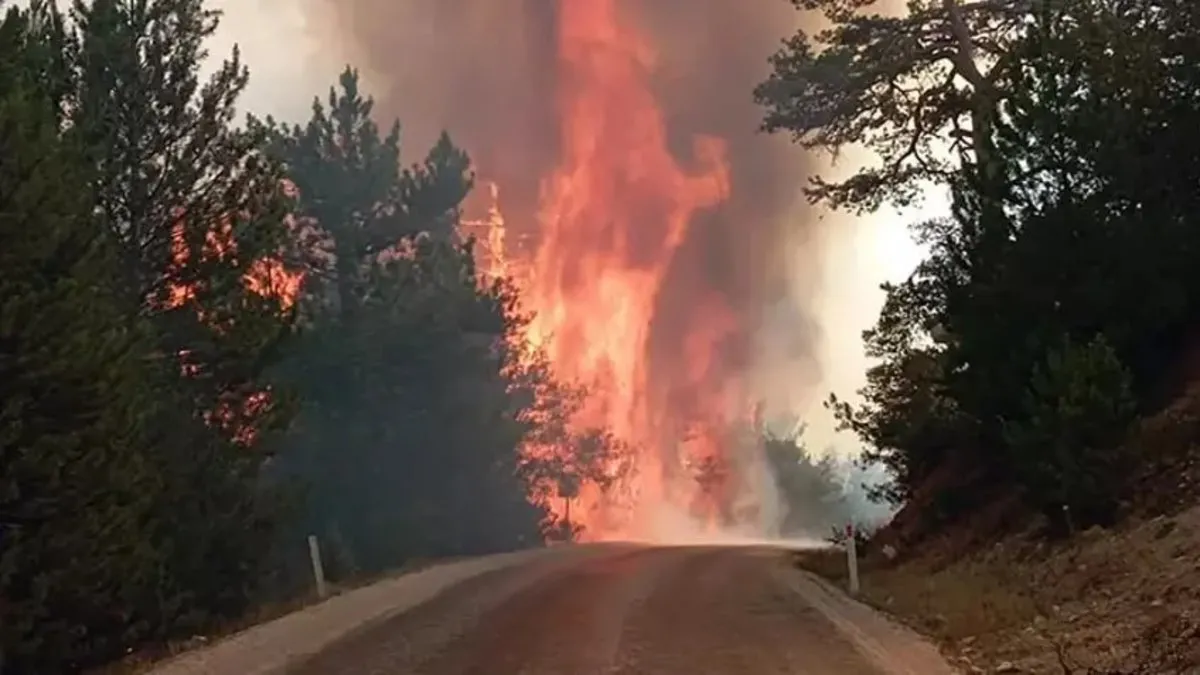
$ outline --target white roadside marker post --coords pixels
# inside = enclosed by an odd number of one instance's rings
[[[323,599],[327,597],[327,586],[320,553],[318,541],[316,535],[308,535],[308,545],[318,598]]]
[[[858,571],[857,550],[856,534],[853,524],[851,523],[846,525],[846,544],[848,571],[848,578],[849,593],[855,596],[859,594],[860,588]]]

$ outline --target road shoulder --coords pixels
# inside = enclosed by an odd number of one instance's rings
[[[503,569],[549,553],[540,549],[487,556],[437,565],[349,591],[266,623],[254,626],[207,647],[187,652],[157,665],[149,671],[149,675],[191,675],[225,673],[244,675],[275,675],[283,672],[294,663],[314,654],[360,630],[364,630],[427,602],[452,586],[487,572]]]
[[[807,604],[820,612],[843,634],[853,642],[856,648],[886,675],[954,675],[959,672],[947,662],[937,647],[922,636],[848,596],[840,589],[814,574],[786,565],[780,565],[776,571],[780,583],[799,595]]]

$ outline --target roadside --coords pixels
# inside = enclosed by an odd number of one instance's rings
[[[193,636],[188,639],[148,646],[114,663],[89,671],[93,675],[141,675],[168,661],[194,651],[209,648],[253,628],[301,611],[309,607],[329,601],[345,593],[424,570],[431,567],[457,562],[463,558],[415,560],[406,565],[383,574],[359,577],[336,582],[327,581],[327,594],[325,598],[318,597],[315,590],[287,599],[260,604],[247,614],[224,624],[207,634]]]
[[[1110,530],[1095,528],[1054,546],[1029,533],[1006,538],[993,545],[950,559],[931,547],[893,565],[878,553],[865,557],[860,565],[861,599],[936,640],[946,655],[970,673],[998,673],[1118,675],[1164,675],[1200,672],[1200,506],[1169,516],[1135,517]],[[844,552],[828,550],[797,555],[798,564],[844,587],[847,575]]]
[[[99,672],[109,675],[136,673],[155,675],[195,675],[201,673],[237,673],[241,675],[261,675],[280,672],[296,660],[312,654],[358,630],[368,627],[433,598],[446,589],[468,579],[517,564],[546,553],[545,548],[445,562],[433,562],[412,566],[381,578],[363,580],[351,587],[332,588],[331,596],[320,602],[314,598],[273,606],[259,615],[248,617],[225,633],[175,644],[165,653],[141,655]]]

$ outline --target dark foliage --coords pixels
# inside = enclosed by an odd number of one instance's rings
[[[415,558],[491,551],[541,543],[547,511],[531,486],[611,480],[601,468],[616,442],[603,430],[568,436],[564,421],[582,393],[555,381],[547,364],[517,339],[525,321],[508,281],[485,279],[475,268],[471,242],[457,237],[458,207],[472,183],[468,158],[444,137],[420,165],[401,169],[398,129],[381,136],[351,72],[305,128],[253,120],[238,128],[233,112],[249,75],[234,54],[206,84],[196,74],[218,17],[200,0],[78,0],[65,11],[46,1],[8,12],[0,31],[0,664],[6,674],[76,672],[145,645],[212,630],[257,602],[295,588],[287,567],[303,559],[304,534],[318,533],[336,571],[379,571]],[[518,450],[534,437],[567,448],[557,462],[531,461]]]
[[[9,10],[0,40],[3,105],[0,111],[0,250],[4,257],[0,298],[0,374],[4,431],[0,436],[0,473],[4,483],[0,522],[0,641],[9,673],[65,673],[118,656],[142,642],[184,634],[244,610],[258,576],[272,500],[257,487],[261,445],[284,408],[268,405],[248,413],[241,404],[266,388],[260,363],[288,326],[287,314],[241,283],[257,251],[272,250],[283,230],[280,210],[270,207],[278,188],[252,166],[253,147],[225,130],[223,112],[203,100],[233,100],[242,83],[228,73],[203,92],[197,92],[198,41],[212,25],[197,3],[99,3],[75,6],[70,18],[39,2],[23,13]],[[193,257],[190,265],[173,261],[172,236],[201,238],[230,213],[235,244],[247,257]],[[193,288],[188,302],[166,303],[171,288]],[[177,206],[212,219],[172,217]]]
[[[372,102],[359,92],[357,74],[347,69],[325,104],[317,101],[307,126],[286,126],[269,119],[257,123],[299,191],[297,218],[328,255],[310,265],[303,296],[304,327],[283,371],[304,403],[277,469],[308,491],[307,516],[299,524],[333,544],[334,573],[377,572],[419,557],[482,553],[538,544],[548,523],[545,499],[574,497],[580,481],[605,479],[595,472],[613,441],[601,431],[574,439],[564,423],[581,394],[554,381],[548,366],[525,346],[520,335],[526,321],[509,281],[486,278],[475,266],[471,241],[459,238],[459,209],[472,184],[469,159],[444,134],[421,163],[402,170],[399,125],[383,136],[371,118]],[[574,450],[532,463],[518,451],[526,443],[534,440]],[[552,485],[558,489],[530,500],[531,487]]]
[[[940,469],[953,468],[963,479],[938,483],[943,503],[968,511],[991,491],[1016,488],[1061,527],[1110,522],[1139,460],[1125,448],[1125,435],[1134,415],[1151,413],[1165,402],[1165,386],[1197,326],[1200,290],[1192,268],[1200,243],[1196,218],[1200,107],[1200,11],[1195,3],[1172,0],[1088,0],[1075,3],[918,1],[902,19],[872,15],[872,2],[809,0],[800,9],[824,11],[833,27],[814,36],[797,35],[773,58],[774,73],[757,91],[770,130],[787,130],[808,147],[831,149],[864,142],[884,160],[839,184],[815,183],[810,195],[838,206],[872,209],[883,201],[904,202],[930,182],[952,189],[954,213],[914,229],[930,254],[907,281],[886,287],[887,302],[876,326],[865,334],[869,354],[880,361],[869,373],[862,407],[831,400],[840,420],[868,443],[868,459],[889,467],[896,483],[883,497],[905,502]]]

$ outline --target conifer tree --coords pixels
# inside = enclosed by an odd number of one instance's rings
[[[289,254],[280,168],[261,153],[261,138],[234,127],[234,106],[248,75],[235,56],[205,85],[196,74],[218,17],[198,0],[78,0],[64,14],[54,4],[37,0],[8,26],[5,67],[16,88],[3,120],[11,131],[38,113],[40,150],[25,131],[7,136],[14,149],[3,154],[5,189],[23,195],[43,179],[56,181],[39,195],[53,204],[37,214],[2,207],[8,236],[33,236],[44,218],[72,219],[79,230],[63,241],[96,243],[80,260],[78,274],[95,274],[101,252],[109,262],[105,279],[82,282],[80,322],[55,319],[63,335],[42,345],[83,368],[110,362],[115,373],[48,369],[5,372],[4,385],[70,393],[76,387],[104,392],[102,398],[76,397],[91,406],[70,414],[106,430],[89,427],[89,483],[72,484],[52,465],[45,480],[37,478],[38,465],[11,474],[9,498],[44,488],[46,504],[61,504],[75,519],[24,532],[26,549],[11,549],[10,565],[41,564],[41,575],[82,575],[55,550],[48,560],[37,557],[35,547],[94,540],[104,550],[89,558],[81,547],[79,563],[93,566],[91,575],[66,585],[78,598],[47,598],[44,583],[15,575],[13,584],[25,584],[31,605],[9,605],[29,623],[23,636],[42,640],[31,651],[62,664],[86,661],[148,638],[165,638],[243,611],[259,578],[275,513],[259,478],[272,433],[287,421],[287,393],[272,387],[267,372],[276,351],[290,333],[291,315],[284,299],[252,284],[261,263]],[[49,328],[15,312],[31,310],[19,301],[32,276],[52,271],[38,257],[54,247],[15,240],[3,252],[28,260],[5,266],[5,329],[14,334]],[[56,443],[51,429],[35,431],[36,410],[17,407],[31,396],[15,390],[4,402],[17,443]],[[5,368],[35,367],[14,336]],[[16,158],[38,156],[41,173],[17,171]],[[55,316],[57,296],[46,296],[39,318]],[[107,499],[122,500],[131,511],[107,512]],[[5,439],[5,451],[24,459],[23,446]],[[121,384],[93,383],[84,376],[126,378]],[[51,170],[50,159],[69,156],[75,164]],[[125,364],[139,364],[137,373],[120,375]],[[75,266],[56,274],[72,283]],[[42,236],[68,236],[48,226]],[[137,410],[136,424],[120,415]]]
[[[219,13],[202,0],[75,0],[65,18],[43,7],[44,43],[61,44],[62,64],[50,72],[62,74],[63,122],[78,133],[91,170],[96,219],[115,240],[124,273],[122,287],[153,326],[158,356],[174,373],[175,405],[153,421],[177,503],[172,508],[178,548],[172,573],[205,608],[222,613],[238,611],[259,568],[265,519],[260,474],[275,435],[289,421],[290,395],[272,384],[269,370],[290,333],[294,315],[285,298],[249,283],[265,261],[289,265],[293,254],[281,168],[262,152],[263,136],[236,126],[236,104],[250,77],[236,50],[205,83],[199,69],[208,55],[205,44],[218,27]]]
[[[365,272],[371,259],[396,246],[402,239],[424,232],[436,238],[448,240],[455,238],[460,206],[473,185],[469,158],[443,134],[422,163],[402,168],[400,122],[393,123],[385,136],[373,118],[374,102],[361,94],[359,73],[348,68],[340,75],[338,88],[330,88],[326,102],[314,99],[311,118],[306,125],[284,125],[271,118],[253,125],[268,136],[273,153],[287,164],[289,178],[297,186],[302,214],[314,221],[325,235],[333,261],[330,266],[311,275],[310,290],[336,302],[342,314],[350,314],[362,299]]]
[[[947,187],[953,196],[950,216],[916,225],[912,232],[929,254],[906,281],[885,286],[887,298],[876,326],[865,334],[867,355],[880,361],[869,370],[861,407],[831,400],[840,421],[869,444],[866,456],[891,468],[898,485],[887,496],[938,504],[924,511],[953,518],[1005,493],[1020,492],[1028,506],[1061,521],[1063,506],[1073,510],[1077,526],[1113,520],[1122,490],[1140,473],[1123,448],[1130,419],[1160,407],[1180,383],[1179,364],[1194,346],[1200,284],[1193,269],[1200,246],[1196,225],[1200,100],[1194,95],[1200,76],[1200,5],[1182,0],[1080,0],[1071,3],[981,2],[914,0],[902,16],[884,15],[878,1],[805,0],[797,8],[821,11],[829,26],[815,35],[797,34],[772,58],[773,74],[756,89],[767,130],[788,132],[805,148],[831,151],[861,143],[884,160],[842,182],[814,181],[810,198],[870,211],[884,202],[905,202],[931,183]]]
[[[288,371],[305,402],[291,446],[281,461],[309,487],[311,526],[339,542],[342,564],[377,571],[415,556],[480,552],[535,541],[543,513],[526,499],[527,486],[520,473],[518,449],[529,429],[524,400],[512,377],[519,357],[512,344],[520,324],[513,288],[485,280],[475,267],[471,245],[458,237],[459,209],[473,182],[469,158],[444,135],[419,164],[402,169],[399,124],[393,124],[385,136],[372,118],[373,102],[360,93],[357,73],[347,69],[325,103],[316,102],[309,123],[287,127],[269,119],[260,124],[298,191],[298,213],[327,244],[333,264],[313,270],[307,290],[318,300]]]
[[[266,387],[265,372],[276,349],[289,333],[292,314],[277,295],[261,293],[246,281],[265,260],[291,262],[290,239],[281,170],[261,154],[262,138],[235,125],[236,104],[250,77],[236,50],[206,83],[198,73],[208,54],[204,44],[217,29],[219,14],[202,0],[75,0],[66,16],[41,2],[34,8],[46,47],[61,45],[59,61],[50,68],[64,123],[77,130],[92,168],[97,217],[118,241],[128,292],[140,301],[142,315],[154,317],[164,354],[182,358],[190,375],[184,382],[201,410],[220,411],[227,437],[256,438],[286,422],[283,406],[253,406]]]
[[[160,481],[148,447],[147,418],[156,405],[145,357],[150,352],[148,334],[118,290],[118,260],[111,242],[92,220],[87,163],[73,137],[61,138],[50,94],[38,87],[36,49],[29,48],[26,16],[11,10],[0,27],[0,606],[0,646],[10,673],[57,673],[121,654],[126,646],[149,633],[155,586],[151,583],[165,559],[143,527],[154,520]]]

